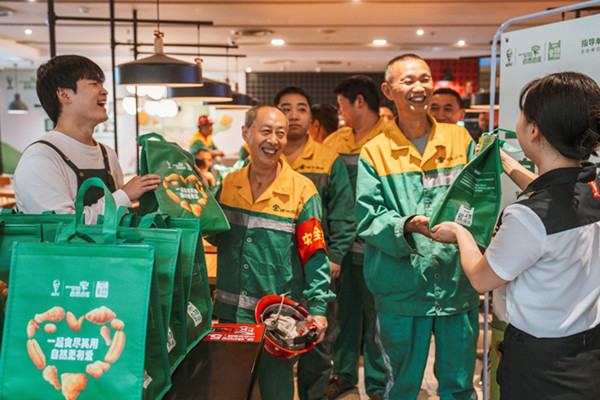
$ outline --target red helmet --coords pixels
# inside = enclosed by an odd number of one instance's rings
[[[213,124],[213,122],[211,118],[207,115],[200,115],[198,119],[198,126],[208,124]]]
[[[266,339],[265,346],[266,350],[274,357],[281,359],[290,359],[308,351],[316,344],[317,338],[315,327],[311,325],[307,326],[306,321],[308,314],[306,308],[294,301],[283,296],[275,295],[268,295],[260,299],[255,309],[255,319],[257,323],[266,325],[265,334]],[[281,331],[284,325],[295,337],[290,337]]]

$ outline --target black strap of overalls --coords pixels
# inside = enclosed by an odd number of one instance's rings
[[[46,145],[53,149],[62,157],[65,162],[74,172],[77,178],[77,189],[79,189],[85,180],[91,177],[99,177],[105,184],[111,193],[116,190],[116,185],[110,169],[107,151],[103,145],[99,143],[103,158],[104,170],[80,169],[57,147],[48,141],[40,140],[31,144],[41,143]],[[96,187],[90,187],[86,193],[84,200],[84,205],[89,206],[96,203],[104,194],[103,189]]]

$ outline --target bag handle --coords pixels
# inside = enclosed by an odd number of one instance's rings
[[[138,145],[142,145],[145,142],[150,139],[155,139],[162,142],[167,142],[165,138],[163,136],[153,132],[154,133],[150,133],[140,136],[139,135],[136,139]]]
[[[57,238],[57,242],[69,242],[75,236],[80,236],[77,227],[84,224],[83,215],[83,211],[84,207],[83,202],[85,194],[90,187],[98,187],[103,189],[105,202],[104,221],[102,226],[103,238],[103,242],[109,244],[117,244],[117,213],[115,200],[111,193],[100,178],[94,177],[84,181],[79,190],[75,202],[75,222],[70,226]]]
[[[504,140],[499,139],[499,146],[504,150],[511,153],[518,153],[523,151],[511,145]],[[487,135],[498,135],[499,132],[503,132],[508,134],[515,135],[515,132],[510,130],[499,128],[497,128],[492,131],[483,133],[482,136]]]
[[[117,220],[119,225],[123,227],[131,227],[132,225],[132,220],[134,216],[137,216],[137,212],[133,207],[120,206],[117,212]]]
[[[139,228],[149,228],[153,226],[162,229],[166,229],[167,227],[165,220],[166,215],[161,213],[155,212],[157,213],[150,213],[144,216],[141,220],[138,225]]]

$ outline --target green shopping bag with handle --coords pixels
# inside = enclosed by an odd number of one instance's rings
[[[184,355],[189,351],[210,332],[212,317],[212,306],[205,259],[202,241],[202,233],[199,219],[173,218],[165,214],[155,213],[140,217],[132,213],[124,215],[121,223],[130,226],[166,228],[182,230],[181,260],[182,284],[180,310],[175,307],[175,297],[171,323],[172,330],[167,338],[167,346],[170,350],[169,356],[177,354],[176,350],[180,349]]]
[[[168,228],[165,222],[164,218],[169,218],[166,214],[156,213],[147,214],[143,217],[139,217],[134,213],[126,213],[121,220],[121,224],[125,226],[131,226],[146,230],[154,228],[156,231],[169,230],[175,230],[181,234],[180,251],[174,278],[172,304],[166,337],[166,345],[171,375],[183,360],[186,354],[185,310],[184,305],[187,292],[183,279],[183,269],[189,269],[190,248],[187,244],[189,234],[182,229],[172,228]]]
[[[8,292],[10,265],[12,254],[12,247],[15,242],[23,242],[38,243],[42,242],[42,228],[40,224],[32,224],[28,225],[18,224],[7,224],[3,221],[0,221],[0,344],[2,339],[2,334],[4,323],[4,316]]]
[[[109,191],[105,187],[106,207],[101,240],[95,242],[79,232],[83,205],[77,208],[73,232],[64,243],[14,243],[10,275],[10,284],[0,365],[0,399],[90,399],[109,398],[138,400],[142,394],[147,319],[155,250],[152,246],[143,244],[117,244],[116,205]],[[80,190],[102,181],[93,177],[90,184],[87,180]],[[85,243],[74,243],[81,238]]]
[[[75,218],[75,214],[57,214],[52,211],[47,211],[40,214],[25,214],[12,209],[8,210],[2,210],[0,214],[0,222],[5,222],[8,224],[20,224],[27,225],[32,224],[41,225],[42,229],[42,241],[47,242],[55,242],[57,231],[61,229],[62,226],[72,224]]]
[[[170,374],[166,340],[172,306],[174,284],[181,243],[181,232],[173,229],[159,229],[137,228],[117,226],[117,240],[119,244],[136,243],[151,244],[155,250],[154,269],[155,278],[152,284],[151,293],[151,301],[148,316],[144,374],[143,399],[154,399],[161,398],[170,388]],[[98,225],[81,226],[78,231],[81,236],[97,241],[102,234],[102,227]],[[69,229],[59,233],[59,240],[70,234]],[[122,219],[122,208],[117,211],[117,220]],[[102,216],[98,221],[104,220]]]
[[[142,145],[140,163],[141,174],[151,173],[161,176],[162,182],[155,191],[145,193],[140,199],[140,216],[159,210],[172,217],[191,218],[200,218],[204,235],[214,235],[230,229],[228,221],[221,207],[196,174],[193,167],[195,163],[193,156],[175,143],[166,141],[163,137],[155,133],[150,133],[137,138],[138,145]]]
[[[501,200],[501,184],[500,177],[503,171],[500,155],[500,143],[495,130],[491,133],[485,133],[481,136],[479,144],[479,154],[464,167],[444,195],[442,199],[435,207],[429,222],[429,229],[444,221],[452,221],[462,225],[472,234],[478,246],[484,249],[489,245],[500,210]]]

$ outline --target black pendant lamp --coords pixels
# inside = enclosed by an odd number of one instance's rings
[[[234,91],[232,94],[232,101],[228,102],[209,102],[209,105],[214,106],[220,109],[248,109],[254,106],[259,104],[259,101],[255,98],[246,94]]]
[[[203,86],[197,87],[167,87],[167,98],[179,100],[188,100],[212,102],[214,101],[219,102],[224,102],[231,101],[233,98],[231,88],[228,84],[205,78],[203,81]]]
[[[7,113],[12,114],[24,114],[28,113],[28,108],[26,104],[22,101],[18,92],[18,69],[15,64],[15,82],[16,92],[14,100],[8,105]]]
[[[158,24],[157,28],[154,32],[155,37],[154,42],[155,54],[145,58],[118,65],[115,70],[115,80],[118,85],[136,85],[150,86],[157,85],[173,87],[179,87],[202,86],[202,71],[199,58],[194,64],[186,62],[164,55],[163,33],[160,30],[159,6],[157,1],[157,18]]]

